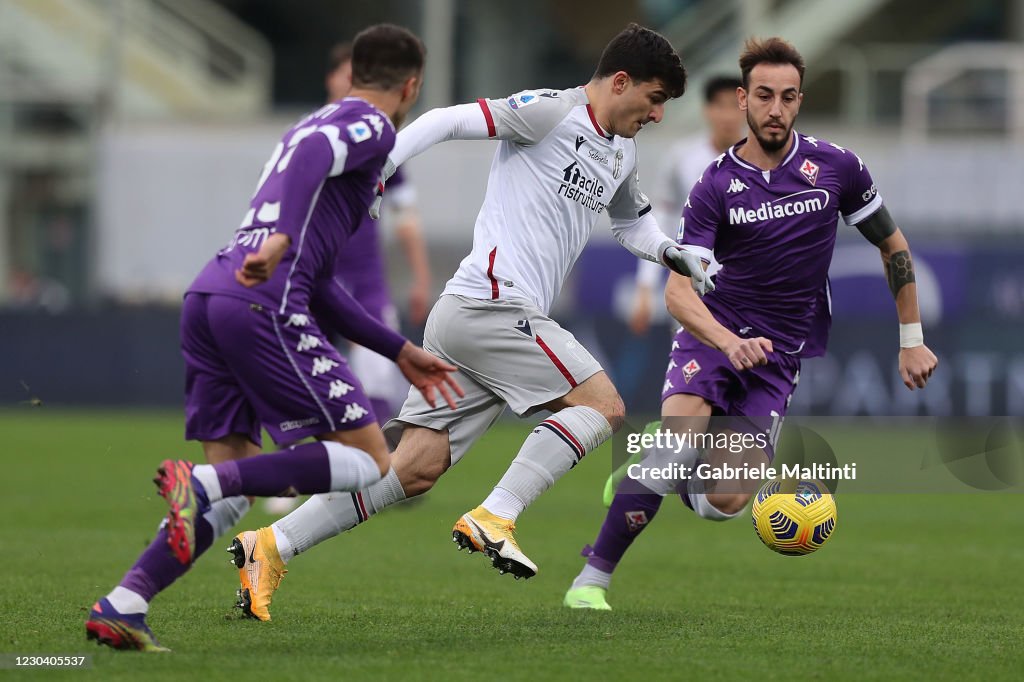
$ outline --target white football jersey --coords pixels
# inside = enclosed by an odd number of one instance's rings
[[[504,99],[477,101],[487,124],[489,137],[501,139],[491,166],[484,200],[475,224],[473,248],[445,288],[444,293],[491,299],[526,298],[546,315],[602,213],[619,220],[635,220],[651,210],[649,200],[638,188],[636,142],[603,132],[595,118],[583,87],[569,90],[524,91]]]

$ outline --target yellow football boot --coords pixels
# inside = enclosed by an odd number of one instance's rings
[[[463,515],[454,526],[452,536],[459,549],[469,549],[470,553],[478,551],[483,553],[491,560],[492,566],[498,570],[500,574],[511,573],[517,579],[534,577],[539,569],[521,550],[514,537],[515,525],[512,521],[495,516],[486,509],[480,506]]]
[[[278,588],[286,570],[278,552],[273,531],[269,526],[255,531],[245,531],[236,536],[228,550],[233,556],[232,562],[239,570],[240,581],[241,585],[237,593],[238,600],[235,606],[242,609],[246,616],[264,621],[272,620],[269,609],[274,593]]]

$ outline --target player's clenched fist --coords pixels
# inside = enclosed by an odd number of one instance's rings
[[[899,355],[899,371],[904,384],[912,391],[915,387],[923,389],[938,364],[938,359],[928,347],[923,345],[907,348],[901,348]]]
[[[247,287],[252,287],[257,284],[268,281],[290,246],[290,239],[286,234],[276,233],[268,237],[257,253],[251,253],[246,256],[242,267],[235,272],[236,281]]]
[[[767,365],[767,354],[773,351],[772,341],[764,337],[746,338],[735,337],[734,341],[722,349],[736,370],[747,370],[757,366]]]

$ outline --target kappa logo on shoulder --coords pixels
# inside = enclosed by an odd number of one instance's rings
[[[738,178],[733,177],[726,191],[728,193],[739,193],[750,188]],[[689,197],[686,198],[689,200]]]

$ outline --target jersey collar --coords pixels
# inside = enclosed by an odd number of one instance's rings
[[[351,101],[355,101],[362,102],[376,111],[387,123],[391,130],[397,134],[397,130],[395,128],[390,116],[381,110],[375,105],[364,99],[359,97],[346,96],[341,100],[342,102]]]
[[[614,136],[605,132],[598,122],[591,106],[589,102],[586,105],[587,114],[595,130],[600,136],[609,141],[611,141]]]
[[[735,151],[746,142],[745,138],[728,149],[728,154],[732,161],[744,168],[760,173],[766,172],[749,164],[741,159]],[[775,168],[768,172],[781,170],[785,166],[795,157],[800,145],[800,137],[797,131],[793,129],[792,133],[794,140],[790,151],[781,163]]]

